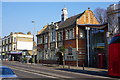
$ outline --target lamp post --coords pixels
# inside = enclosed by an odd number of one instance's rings
[[[32,21],[33,25],[34,25],[33,36],[33,63],[35,63],[35,57],[34,46],[35,36],[34,38],[35,32],[35,21]]]
[[[90,28],[88,27],[86,27],[87,33],[87,48],[88,60],[88,68],[89,66],[89,59],[90,61],[89,54],[89,32]]]

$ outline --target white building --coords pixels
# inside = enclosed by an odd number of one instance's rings
[[[21,33],[23,32],[13,33],[11,31],[11,34],[7,36],[6,35],[3,39],[2,37],[2,53],[6,55],[6,57],[10,60],[19,60],[20,56],[22,56],[23,52],[26,51],[32,51],[33,49],[33,34],[32,36],[30,32],[26,33],[28,34]]]
[[[119,33],[120,33],[120,1],[118,4],[114,4],[110,5],[107,9],[108,17],[108,30],[110,34],[108,37],[110,37],[111,40],[111,37]]]

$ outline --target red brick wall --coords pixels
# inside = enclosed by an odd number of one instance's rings
[[[78,42],[78,47],[81,48],[86,48],[86,40],[84,39],[79,39]]]
[[[43,64],[41,63],[46,64],[58,64],[56,60],[39,60],[39,63]],[[65,65],[76,66],[77,62],[75,61],[65,61]],[[78,66],[82,66],[84,62],[84,60],[80,60],[79,62],[78,60]]]
[[[76,66],[77,66],[77,61],[65,61],[65,65]],[[78,60],[78,66],[82,66],[84,62],[84,60],[80,60],[79,62]]]
[[[76,48],[76,40],[74,39],[72,40],[65,40],[64,47],[67,48],[69,47]]]
[[[50,64],[57,64],[57,61],[55,60],[39,60],[39,63]]]

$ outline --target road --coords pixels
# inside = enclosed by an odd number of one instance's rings
[[[117,80],[117,78],[114,78],[102,76],[92,75],[88,74],[80,73],[65,71],[64,70],[51,67],[43,66],[44,65],[39,65],[33,64],[35,65],[31,64],[27,64],[23,63],[25,64],[18,62],[14,62],[6,61],[8,62],[3,61],[2,64],[3,66],[7,66],[11,68],[12,68],[15,73],[20,79],[29,80],[31,79],[36,80],[36,79],[39,80],[89,80],[87,79],[92,80]]]

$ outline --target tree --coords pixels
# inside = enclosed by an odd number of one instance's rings
[[[107,10],[102,8],[97,8],[94,10],[95,14],[95,15],[98,20],[101,24],[103,23],[107,23]]]
[[[109,31],[111,34],[112,35],[118,32],[119,32],[119,19],[118,15],[114,10],[113,8],[109,8],[107,12],[108,20],[109,27]]]
[[[64,52],[65,50],[64,46],[61,46],[59,49],[59,51]]]

